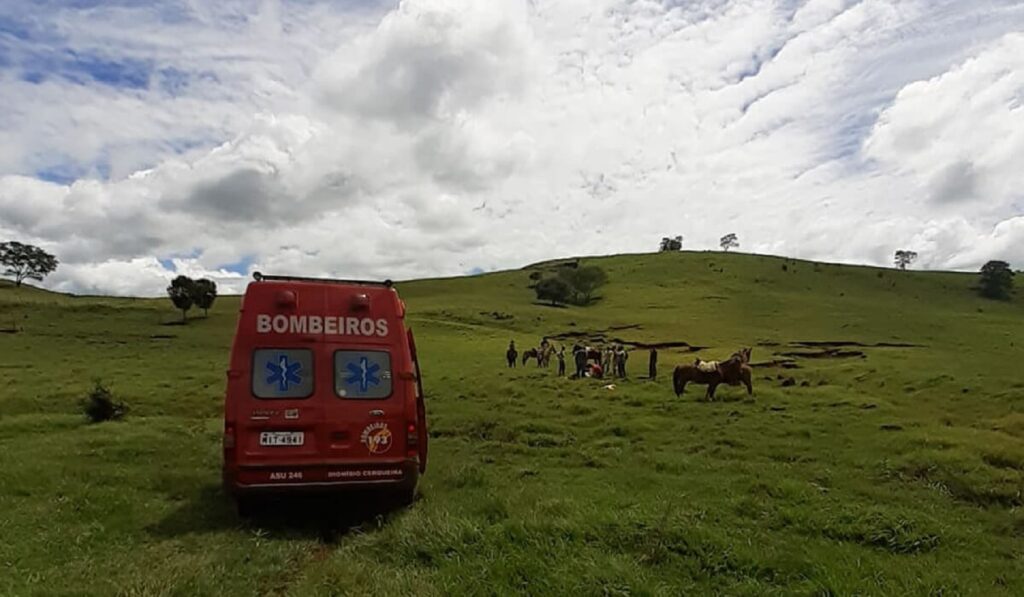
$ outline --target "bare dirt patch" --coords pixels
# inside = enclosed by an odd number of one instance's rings
[[[693,345],[685,341],[678,340],[666,341],[655,341],[651,342],[631,340],[611,335],[611,333],[626,330],[638,330],[643,328],[638,324],[613,326],[603,330],[591,331],[570,331],[548,336],[549,339],[557,341],[577,341],[596,346],[615,344],[638,349],[668,349],[672,348],[683,349],[689,352],[696,352],[709,347]]]
[[[787,358],[785,359],[774,359],[769,361],[753,362],[750,363],[750,367],[755,368],[772,368],[795,369],[800,368],[799,364],[792,359]]]
[[[832,348],[858,347],[871,348],[919,348],[924,347],[921,345],[906,343],[880,342],[876,343],[865,343],[853,341],[794,341],[789,345],[810,348],[823,348],[827,349]]]
[[[827,348],[817,351],[794,351],[778,353],[782,356],[798,358],[812,358],[816,359],[839,358],[866,358],[867,356],[863,351],[849,350],[843,350],[836,348]]]

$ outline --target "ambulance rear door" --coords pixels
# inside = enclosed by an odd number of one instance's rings
[[[378,463],[394,463],[405,458],[405,430],[407,414],[404,397],[407,381],[401,378],[400,371],[407,359],[403,359],[404,338],[396,310],[397,303],[393,289],[380,287],[352,288],[341,287],[328,292],[327,307],[330,312],[339,314],[338,334],[324,336],[325,356],[331,368],[331,393],[323,398],[323,422],[327,429],[328,444],[326,453],[331,461],[343,460],[372,466]]]
[[[322,355],[322,333],[317,319],[325,311],[325,293],[321,287],[309,284],[288,285],[275,283],[255,285],[258,297],[248,297],[246,307],[254,312],[246,314],[256,330],[246,369],[250,391],[241,397],[238,421],[245,431],[239,436],[242,460],[255,464],[272,465],[278,464],[291,465],[311,464],[318,460],[324,441],[320,428],[323,417],[323,402],[332,392],[324,367],[330,367]]]

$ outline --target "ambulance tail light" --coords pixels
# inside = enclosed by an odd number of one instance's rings
[[[236,441],[235,426],[232,424],[226,424],[223,439],[223,449],[226,451],[233,450],[236,445]]]
[[[409,423],[407,427],[406,441],[407,457],[412,458],[418,457],[419,453],[418,445],[419,443],[419,438],[417,426],[413,423]]]

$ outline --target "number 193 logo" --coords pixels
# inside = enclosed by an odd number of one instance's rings
[[[385,422],[376,422],[366,427],[363,431],[360,437],[360,441],[365,445],[371,454],[385,454],[391,447],[392,443],[392,434]]]

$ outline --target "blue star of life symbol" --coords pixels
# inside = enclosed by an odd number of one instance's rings
[[[362,356],[358,363],[348,363],[347,368],[350,374],[345,380],[347,384],[359,384],[360,391],[364,393],[367,391],[370,385],[377,385],[381,382],[378,373],[380,369],[380,365],[375,363],[370,363],[368,357]]]
[[[281,355],[277,364],[271,361],[266,362],[267,377],[265,383],[272,384],[276,384],[278,392],[287,392],[289,389],[289,384],[299,385],[303,382],[300,375],[302,367],[301,363],[290,363],[287,356]]]

